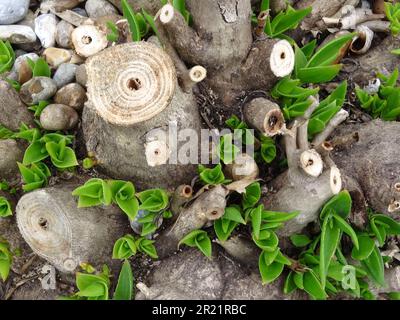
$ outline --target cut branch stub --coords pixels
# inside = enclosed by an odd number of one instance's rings
[[[279,106],[267,99],[263,98],[257,98],[250,101],[244,108],[244,115],[247,123],[252,127],[256,129],[262,133],[267,136],[274,136],[282,133],[285,128],[285,122],[284,117]]]
[[[97,267],[110,261],[113,243],[124,233],[125,225],[123,217],[118,210],[111,207],[106,210],[99,208],[78,209],[76,201],[71,194],[73,188],[63,187],[38,190],[25,195],[18,202],[16,210],[18,227],[24,239],[36,254],[50,262],[61,272],[72,273],[82,263],[89,263]]]
[[[196,198],[190,206],[182,209],[174,225],[168,230],[166,230],[161,234],[156,243],[158,255],[161,258],[165,257],[177,250],[177,245],[182,238],[194,230],[203,228],[207,223],[207,222],[216,220],[222,217],[225,211],[226,203],[226,197],[229,192],[223,185],[217,185],[212,189],[206,191]]]
[[[94,108],[105,121],[118,125],[127,126],[150,119],[165,109],[172,100],[176,86],[176,74],[174,66],[168,55],[161,49],[150,43],[141,42],[121,45],[110,48],[91,58],[86,62],[88,95]]]

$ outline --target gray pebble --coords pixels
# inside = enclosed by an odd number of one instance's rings
[[[21,99],[28,105],[35,105],[40,101],[44,101],[49,99],[54,96],[57,91],[57,86],[54,80],[50,78],[46,77],[36,77],[22,85],[20,92]]]
[[[27,53],[22,55],[17,58],[16,59],[12,69],[13,73],[14,71],[18,73],[20,69],[22,62],[27,60],[28,58],[32,60],[32,61],[36,61],[40,58],[39,57],[36,53]]]
[[[83,86],[84,87],[86,87],[87,79],[87,77],[86,68],[84,64],[80,64],[76,70],[75,78],[76,76],[76,82]]]
[[[62,63],[58,68],[53,77],[53,79],[55,82],[58,88],[60,88],[66,85],[75,81],[75,74],[78,67],[77,65],[68,63]]]
[[[79,111],[83,109],[84,104],[87,100],[86,91],[82,86],[77,83],[70,83],[59,90],[54,97],[54,101],[59,104],[67,105]]]
[[[19,148],[17,142],[14,140],[8,139],[6,140],[0,140],[0,155],[1,153],[0,162],[0,177],[2,178],[9,179],[14,177],[18,174],[19,170],[18,171],[17,161],[21,163],[23,156],[23,151]]]
[[[63,20],[61,20],[57,25],[56,40],[57,44],[61,47],[66,48],[72,48],[72,46],[71,35],[74,29],[73,25]]]
[[[41,12],[45,13],[50,11],[54,11],[58,12],[73,8],[77,6],[82,2],[85,0],[42,0],[41,3],[40,8]]]
[[[14,44],[18,44],[31,43],[36,41],[36,35],[32,28],[22,25],[0,25],[0,39],[4,40],[5,41],[10,41],[10,43]]]
[[[40,40],[43,47],[46,48],[53,47],[55,46],[56,38],[57,26],[58,22],[56,16],[53,14],[43,14],[38,16],[35,20],[35,32],[37,36]]]
[[[76,111],[72,108],[68,106],[61,104],[49,104],[42,112],[40,118],[40,122],[43,128],[46,130],[56,131],[61,130],[68,130],[73,128],[78,124],[79,117]]]
[[[0,24],[3,25],[9,24],[13,24],[23,19],[26,15],[28,11],[30,0],[0,0]]]
[[[103,0],[88,0],[85,5],[86,12],[87,12],[90,18],[95,19],[105,16],[118,14],[117,10],[112,4],[107,1]]]
[[[78,14],[84,17],[88,17],[88,15],[85,9],[77,7],[71,10]]]

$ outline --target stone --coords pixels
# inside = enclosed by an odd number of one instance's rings
[[[80,4],[84,0],[42,0],[41,3],[40,8],[41,12],[46,13],[50,11],[57,11],[57,12],[66,10],[74,8]]]
[[[86,87],[87,81],[87,75],[86,68],[84,64],[80,65],[79,65],[77,69],[75,74],[76,82],[83,86],[84,87]]]
[[[110,3],[108,1],[104,0],[88,0],[85,5],[85,9],[91,19],[96,19],[100,17],[111,15],[117,15],[118,13],[117,9]]]
[[[46,130],[56,131],[61,130],[68,130],[73,128],[78,124],[79,117],[76,111],[72,108],[68,106],[61,104],[50,104],[43,110],[40,116],[40,122],[42,127]]]
[[[28,10],[28,12],[24,19],[18,22],[17,24],[19,25],[23,25],[31,27],[34,31],[34,21],[36,17],[35,13],[31,10]]]
[[[74,29],[73,25],[63,20],[61,20],[57,25],[56,39],[56,43],[61,47],[71,49],[72,47],[71,35]]]
[[[19,44],[32,43],[36,41],[36,35],[32,28],[22,25],[0,25],[0,39],[4,41],[8,41],[13,44]]]
[[[13,24],[23,19],[26,15],[28,11],[30,0],[0,0],[0,24],[2,25]]]
[[[55,73],[53,77],[53,79],[56,83],[57,87],[60,88],[64,87],[66,85],[75,81],[75,77],[76,71],[78,67],[77,65],[69,63],[62,63],[58,68]]]
[[[27,61],[25,60],[24,60],[21,65],[19,69],[18,76],[18,81],[21,85],[27,82],[32,78],[33,74],[32,70]]]
[[[22,162],[23,156],[23,152],[19,147],[16,141],[11,139],[7,139],[5,140],[0,140],[0,155],[1,153],[0,162],[0,177],[2,178],[9,179],[13,178],[17,175],[19,171],[18,169],[17,162]]]
[[[88,17],[88,15],[85,9],[78,7],[73,9],[72,10],[72,11],[84,17]]]
[[[67,105],[79,111],[83,109],[84,104],[87,100],[86,91],[82,86],[77,83],[70,83],[60,89],[55,95],[54,99],[55,103]]]
[[[13,72],[14,70],[17,74],[19,71],[21,66],[24,61],[27,61],[28,58],[32,60],[32,61],[36,61],[40,58],[39,57],[36,53],[27,53],[20,55],[15,61],[12,70]]]
[[[40,102],[40,101],[44,101],[49,99],[53,97],[57,91],[57,86],[54,80],[50,78],[46,77],[35,77],[23,85],[22,86],[20,92],[20,96],[24,103],[28,105],[34,105]]]
[[[28,125],[34,124],[33,115],[26,106],[21,100],[19,95],[13,87],[6,81],[0,79],[0,123],[9,129],[16,132],[19,128],[22,122]]]
[[[38,16],[35,20],[35,32],[41,43],[44,48],[54,47],[56,42],[57,24],[58,22],[56,16],[53,14],[43,14]]]
[[[72,55],[71,54],[69,50],[59,48],[51,47],[52,48],[47,48],[43,53],[44,58],[51,67],[56,68],[63,63],[70,61]]]

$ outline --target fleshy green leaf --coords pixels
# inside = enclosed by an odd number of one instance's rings
[[[133,276],[131,266],[128,260],[125,260],[121,269],[121,270],[116,288],[114,294],[113,299],[116,300],[132,300],[133,298],[133,293],[134,289],[133,284]]]

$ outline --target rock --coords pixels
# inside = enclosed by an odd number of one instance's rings
[[[76,78],[76,82],[83,86],[84,87],[86,87],[87,79],[87,77],[86,68],[84,64],[81,65],[77,67],[75,77]]]
[[[145,283],[138,283],[138,289],[135,299],[138,300],[148,299],[155,300],[176,300],[180,299],[191,300],[233,300],[237,299],[250,300],[276,300],[291,299],[302,300],[307,299],[306,295],[298,291],[290,295],[283,294],[283,276],[272,283],[263,286],[258,272],[246,270],[238,266],[218,251],[214,252],[214,246],[212,259],[208,259],[198,250],[192,248],[186,249],[179,253],[161,261],[152,271]]]
[[[78,124],[79,117],[76,111],[72,108],[66,105],[60,104],[49,104],[42,112],[40,118],[40,122],[43,128],[46,130],[56,131],[61,130],[68,130],[73,128]]]
[[[83,109],[84,104],[87,100],[86,91],[82,86],[77,83],[70,83],[60,89],[55,95],[54,99],[55,103],[67,105],[79,111]]]
[[[54,96],[57,90],[57,86],[54,80],[50,78],[46,77],[35,77],[23,85],[22,86],[20,92],[21,99],[28,105],[33,105],[38,103],[41,101],[47,100]]]
[[[60,88],[70,83],[75,81],[75,74],[78,67],[77,65],[69,63],[62,63],[58,68],[53,77],[53,79],[56,83],[58,88]]]
[[[72,42],[76,52],[81,56],[86,58],[96,54],[107,47],[108,41],[105,33],[95,26],[91,25],[83,25],[76,28],[72,33]]]
[[[27,61],[24,60],[21,65],[19,69],[18,77],[18,81],[21,85],[27,82],[32,78],[33,74],[32,70]]]
[[[85,9],[78,7],[73,9],[72,10],[72,11],[84,17],[88,17],[88,15]]]
[[[63,63],[69,62],[72,56],[69,50],[63,49],[51,47],[52,48],[47,48],[43,53],[44,58],[51,67],[56,68]]]
[[[96,19],[103,16],[119,14],[117,10],[112,4],[105,0],[88,0],[85,5],[85,9],[91,19]]]
[[[85,16],[83,16],[71,10],[66,10],[64,11],[55,13],[58,17],[67,22],[71,24],[76,27],[77,27],[83,24],[88,18]]]
[[[31,27],[33,30],[34,28],[34,21],[36,17],[35,13],[31,10],[28,10],[28,12],[24,19],[18,22],[17,24],[19,25],[23,25]]]
[[[0,80],[0,123],[9,129],[14,131],[18,130],[22,122],[28,125],[33,125],[33,115],[22,102],[19,95],[11,85],[7,82],[3,80]]]
[[[18,44],[31,43],[36,41],[36,35],[32,28],[28,27],[29,26],[17,25],[0,25],[0,39],[6,41],[10,41],[10,43],[14,44]]]
[[[28,58],[32,60],[32,61],[36,61],[40,58],[39,57],[36,53],[28,53],[20,55],[17,59],[16,57],[16,59],[13,66],[12,71],[14,71],[17,73],[18,73],[23,62],[24,60],[25,62]]]
[[[72,47],[71,35],[74,29],[73,25],[63,20],[57,24],[57,26],[56,41],[59,46],[65,48],[71,49]]]
[[[46,13],[50,11],[63,11],[65,10],[74,8],[80,4],[84,0],[42,0],[41,3],[40,8],[41,12]]]
[[[44,48],[54,47],[55,43],[57,28],[57,24],[58,22],[56,16],[53,14],[43,14],[38,16],[35,20],[35,32],[41,43]]]
[[[11,139],[4,140],[0,140],[0,155],[1,153],[0,162],[0,177],[7,179],[14,178],[19,172],[17,162],[21,162],[23,157],[23,151],[19,147],[16,141]]]
[[[2,0],[0,3],[0,24],[2,25],[13,24],[23,19],[26,15],[28,11],[30,0]]]
[[[71,50],[72,55],[71,59],[69,63],[79,65],[84,63],[85,62],[85,58],[84,58],[76,53],[75,51]]]

